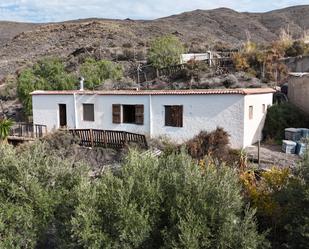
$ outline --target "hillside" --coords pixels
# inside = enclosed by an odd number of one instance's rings
[[[132,55],[133,47],[138,59],[142,59],[145,55],[148,41],[154,37],[166,34],[173,34],[179,37],[188,47],[192,51],[202,51],[215,44],[219,41],[233,46],[237,46],[246,39],[246,33],[250,33],[251,39],[256,42],[267,43],[277,39],[281,28],[288,28],[294,37],[300,37],[304,30],[309,29],[309,5],[292,7],[265,13],[240,13],[230,9],[222,8],[211,10],[198,10],[149,21],[136,21],[128,19],[124,20],[92,19],[70,21],[61,23],[35,24],[4,22],[0,22],[0,79],[8,74],[13,73],[21,67],[30,62],[34,61],[43,56],[56,55],[67,57],[75,63],[74,56],[82,53],[93,54],[97,57],[118,60],[128,60]],[[127,54],[123,54],[125,49]]]

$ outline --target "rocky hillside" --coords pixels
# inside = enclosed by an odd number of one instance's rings
[[[43,56],[57,55],[66,57],[74,63],[78,63],[76,56],[82,54],[87,55],[91,54],[97,57],[118,60],[142,59],[145,57],[148,41],[154,37],[166,34],[173,34],[177,36],[184,42],[192,52],[205,50],[218,42],[236,46],[246,39],[248,32],[253,41],[264,43],[277,39],[281,28],[288,28],[294,37],[300,37],[304,30],[309,29],[309,5],[292,7],[265,13],[240,13],[229,9],[223,8],[212,10],[198,10],[155,20],[147,21],[94,19],[79,20],[60,23],[40,24],[31,24],[4,22],[0,22],[0,78],[17,70],[27,64]]]

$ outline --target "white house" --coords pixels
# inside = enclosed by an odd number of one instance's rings
[[[256,142],[260,139],[268,105],[272,105],[273,90],[268,88],[261,88],[257,89],[232,89],[176,90],[131,90],[97,91],[80,90],[68,91],[36,91],[32,93],[33,109],[33,124],[47,125],[48,132],[63,126],[70,128],[90,129],[118,130],[144,134],[152,138],[163,136],[169,137],[173,141],[180,144],[196,135],[202,130],[211,131],[219,127],[224,128],[230,135],[231,146],[235,148],[243,148]]]

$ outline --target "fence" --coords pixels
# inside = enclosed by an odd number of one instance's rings
[[[119,149],[117,148],[122,148],[128,144],[133,143],[138,145],[143,148],[147,148],[147,143],[146,138],[144,135],[120,131],[102,130],[92,129],[70,129],[69,131],[73,136],[77,136],[80,140],[80,145],[90,147],[101,147]]]
[[[10,134],[8,135],[14,137],[27,138],[40,138],[47,134],[47,126],[45,125],[41,125],[29,123],[17,123],[13,125],[13,126],[10,130]]]

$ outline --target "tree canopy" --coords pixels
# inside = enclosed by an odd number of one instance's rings
[[[35,64],[32,67],[24,69],[20,74],[17,80],[17,90],[18,96],[22,103],[26,114],[31,116],[32,110],[32,100],[30,94],[32,91],[39,90],[67,90],[74,89],[77,81],[76,76],[65,71],[65,64],[58,58],[45,58],[40,60]]]
[[[180,63],[181,53],[182,55],[185,51],[184,45],[182,43],[177,37],[171,35],[167,35],[165,36],[159,37],[155,39],[151,42],[148,57],[149,62],[156,68],[162,68],[178,64]]]
[[[108,79],[115,80],[120,80],[123,76],[123,70],[121,66],[115,63],[110,61],[102,60],[97,61],[91,58],[89,58],[81,65],[80,70],[80,75],[84,77],[85,79],[85,87],[89,89],[92,89],[104,83],[104,81]]]

